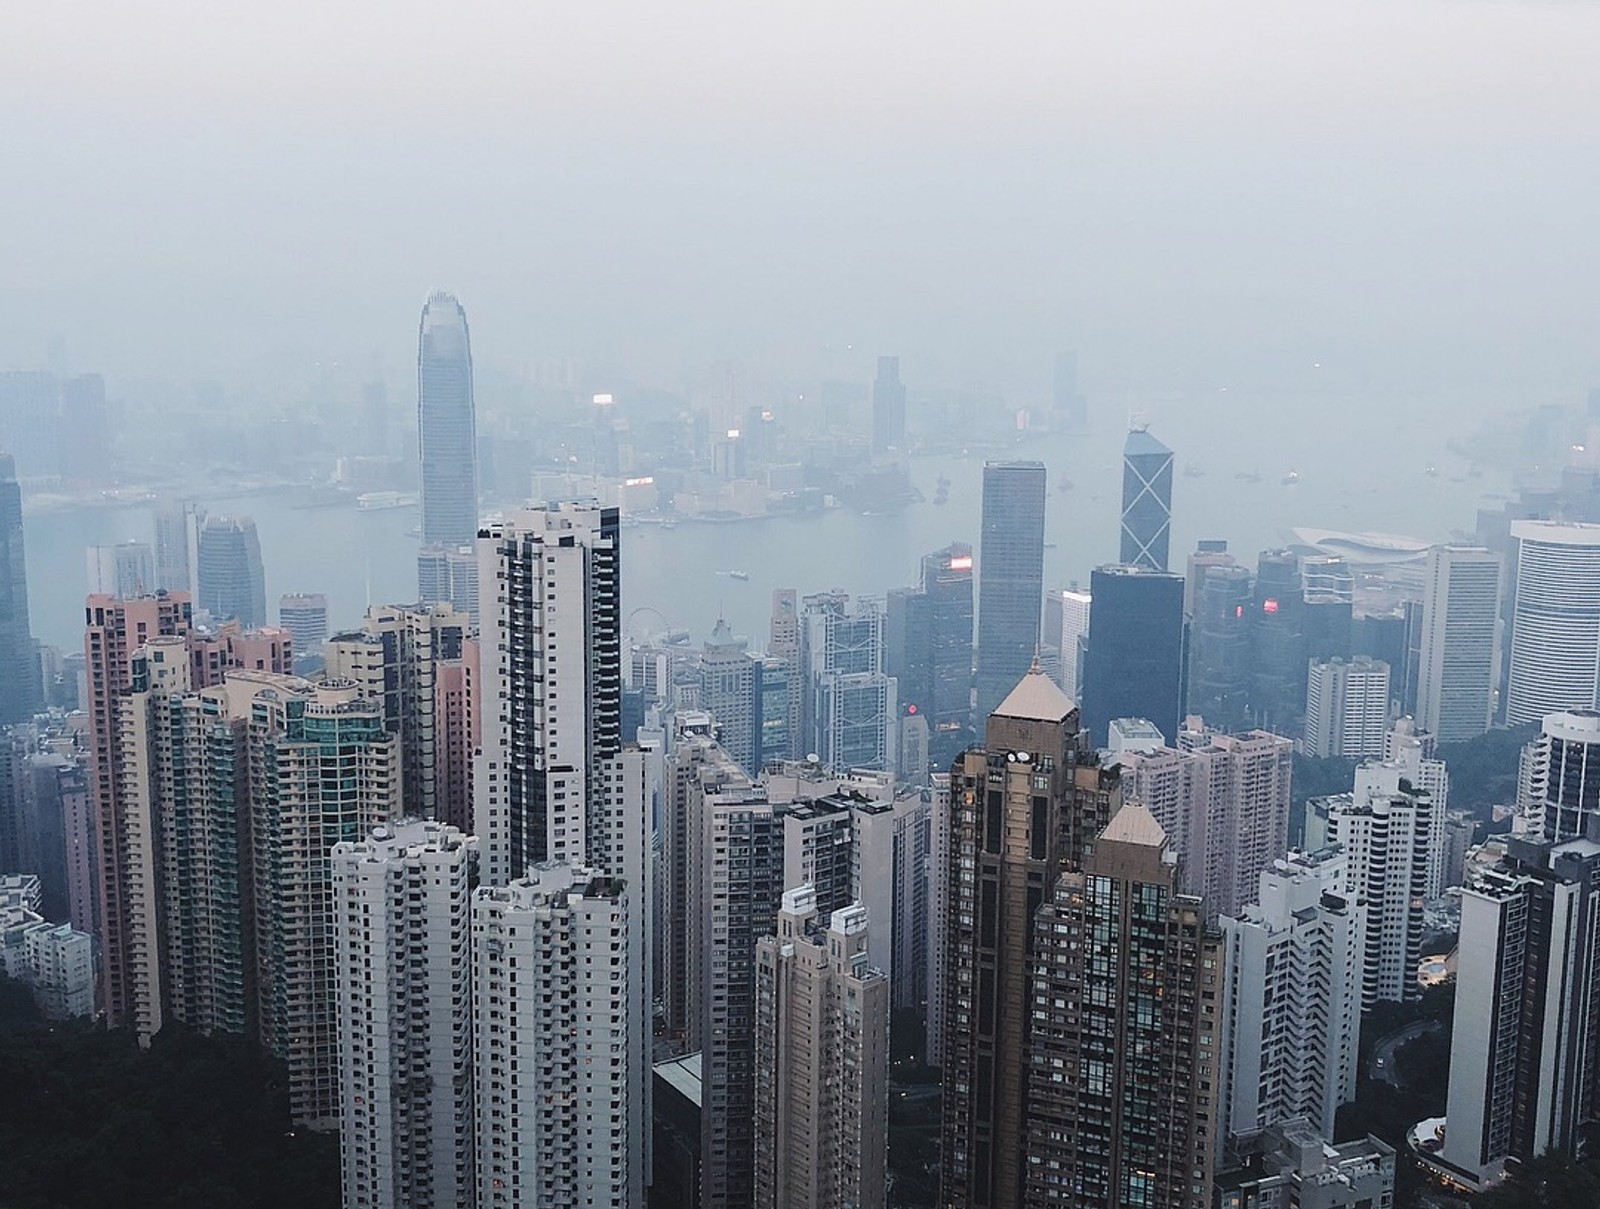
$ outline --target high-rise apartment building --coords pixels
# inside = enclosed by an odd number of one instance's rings
[[[984,467],[979,561],[976,670],[978,718],[987,718],[1027,671],[1039,645],[1043,594],[1043,563],[1046,468],[1040,461],[988,462]]]
[[[1120,563],[1160,572],[1168,571],[1170,542],[1173,452],[1142,427],[1129,432],[1124,447]]]
[[[867,936],[871,921],[865,908],[857,904],[834,911],[823,923],[810,885],[785,891],[774,934],[756,945],[754,1100],[754,1205],[760,1209],[826,1209],[836,1206],[883,1209],[887,1204],[889,978],[868,964]]]
[[[1548,714],[1543,720],[1540,734],[1531,745],[1527,808],[1539,818],[1543,838],[1554,843],[1588,837],[1592,823],[1600,819],[1600,710],[1577,710]]]
[[[109,594],[124,598],[132,598],[153,593],[157,588],[152,547],[147,543],[132,540],[111,545],[90,546],[87,552],[88,592]]]
[[[1198,587],[1192,612],[1190,659],[1187,701],[1187,712],[1202,715],[1222,731],[1244,730],[1250,718],[1250,633],[1253,581],[1248,569],[1234,565],[1207,567]]]
[[[1171,742],[1179,727],[1185,694],[1185,629],[1182,607],[1183,577],[1133,566],[1107,566],[1094,569],[1091,576],[1092,610],[1085,656],[1082,702],[1084,728],[1096,743],[1104,742],[1109,724],[1113,718],[1147,718]]]
[[[756,942],[776,931],[777,908],[783,892],[783,820],[761,791],[736,791],[706,797],[703,812],[697,937],[704,942],[690,945],[688,980],[700,994],[689,1042],[701,1048],[703,1081],[700,1203],[703,1209],[742,1209],[755,1203],[755,1098]]]
[[[1045,600],[1045,646],[1056,648],[1056,680],[1068,698],[1076,702],[1081,700],[1084,649],[1089,627],[1092,600],[1089,592],[1080,590],[1075,585],[1066,589],[1050,591]]]
[[[1342,893],[1349,900],[1364,900],[1367,911],[1362,982],[1362,1011],[1381,1001],[1402,1002],[1421,997],[1417,974],[1424,932],[1424,907],[1439,827],[1439,814],[1429,794],[1408,783],[1398,764],[1369,762],[1358,767],[1353,793],[1313,801],[1307,806],[1306,846],[1309,850],[1337,843],[1350,857]]]
[[[478,532],[477,453],[470,335],[465,310],[453,295],[438,290],[430,295],[422,310],[418,336],[418,444],[421,472],[421,535],[424,545],[458,546],[473,542]],[[422,595],[427,602],[455,597]]]
[[[1600,707],[1600,525],[1523,520],[1511,524],[1511,535],[1515,540],[1515,583],[1510,624],[1510,654],[1504,710],[1507,723],[1513,726],[1536,722],[1549,713]]]
[[[620,1046],[611,1062],[628,1098],[610,1141],[625,1165],[624,1205],[638,1205],[647,1174],[650,1132],[653,858],[645,754],[622,741],[621,609],[618,511],[589,502],[563,502],[515,512],[485,529],[478,543],[482,591],[477,702],[482,739],[473,774],[475,832],[480,839],[483,880],[488,887],[502,887],[531,868],[556,864],[597,871],[583,901],[626,900],[617,910],[623,960]],[[611,1188],[611,1175],[595,1175],[597,1187]]]
[[[331,884],[335,975],[337,980],[343,1205],[368,1209],[470,1205],[476,1196],[472,1030],[473,1009],[469,903],[476,872],[476,839],[438,822],[405,821],[333,847]]]
[[[761,692],[762,670],[760,661],[748,654],[746,641],[735,636],[724,619],[719,618],[701,653],[698,670],[701,708],[711,713],[717,724],[721,746],[752,776],[761,768],[762,696]]]
[[[1590,837],[1550,845],[1512,837],[1502,862],[1464,887],[1445,1134],[1439,1159],[1453,1177],[1473,1186],[1497,1179],[1508,1162],[1527,1163],[1552,1151],[1582,1155],[1592,1123],[1597,1077],[1592,1023],[1600,1009],[1594,936],[1600,909],[1600,851]]]
[[[906,446],[906,390],[899,376],[899,356],[880,356],[877,361],[877,374],[872,386],[871,398],[872,418],[872,448],[874,453],[881,454],[893,449],[904,450]]]
[[[469,618],[447,603],[428,606],[369,606],[360,629],[336,634],[325,643],[325,665],[328,676],[356,683],[362,696],[380,704],[386,729],[400,738],[403,774],[402,799],[404,812],[414,818],[435,819],[441,816],[439,773],[442,745],[452,740],[440,717],[440,680],[446,669],[460,664],[470,632]]]
[[[0,666],[7,670],[0,680],[0,725],[24,721],[43,706],[39,654],[30,629],[22,507],[15,460],[11,454],[0,453]]]
[[[1127,802],[1101,831],[1081,866],[1058,876],[1035,917],[1031,1036],[1025,1075],[1028,1086],[1025,1199],[954,1202],[1003,1205],[1143,1205],[1161,1209],[1208,1209],[1218,1134],[1227,1116],[1217,1092],[1222,1019],[1207,1009],[1220,1001],[1224,968],[1221,940],[1206,927],[1203,904],[1178,890],[1176,863],[1153,816],[1137,802]],[[1003,1085],[1011,1076],[997,1064],[991,1077]],[[1001,1170],[1008,1160],[994,1153],[989,1161]]]
[[[1257,901],[1220,920],[1226,953],[1224,990],[1219,1016],[1224,1028],[1219,1101],[1229,1136],[1247,1135],[1304,1116],[1324,1138],[1334,1136],[1336,1109],[1355,1098],[1366,916],[1363,901],[1346,897],[1348,855],[1335,848],[1316,852],[1291,852],[1261,874]]]
[[[198,591],[194,605],[217,621],[234,619],[247,628],[267,625],[265,577],[258,534],[253,520],[247,517],[232,518],[220,516],[206,516],[199,528],[197,542],[197,571]]]
[[[582,1209],[626,1209],[645,1204],[649,1105],[639,1094],[636,1057],[649,1040],[634,1009],[630,970],[638,965],[630,945],[643,931],[630,921],[637,907],[622,880],[589,868],[562,863],[538,863],[507,885],[477,889],[471,905],[477,1207],[487,1209],[562,1205]]]
[[[1449,545],[1434,547],[1429,553],[1425,581],[1415,713],[1420,727],[1437,735],[1442,743],[1472,739],[1488,730],[1493,714],[1501,568],[1499,555],[1485,548]]]
[[[28,987],[41,1014],[49,1020],[90,1017],[94,1010],[94,968],[91,937],[68,924],[48,922],[40,913],[42,894],[40,879],[32,874],[0,874],[0,973]]]
[[[1088,846],[1116,811],[1119,795],[1116,769],[1102,769],[1078,724],[1078,710],[1036,663],[988,719],[985,748],[964,753],[951,770],[948,833],[936,842],[945,863],[932,875],[944,885],[943,981],[939,1028],[943,1074],[941,1205],[1012,1207],[1023,1203],[1028,1180],[1030,1132],[1042,1108],[1028,1074],[1035,1055],[1034,975],[1046,929],[1027,926],[1065,871],[1078,865]]]
[[[1353,659],[1312,660],[1308,666],[1305,718],[1305,748],[1312,756],[1357,759],[1382,756],[1389,724],[1390,666],[1364,656]]]
[[[1203,718],[1187,718],[1176,746],[1118,753],[1125,798],[1143,803],[1160,824],[1172,850],[1180,859],[1180,888],[1204,900],[1210,917],[1237,914],[1257,896],[1260,876],[1287,852],[1294,745],[1287,739],[1259,730],[1229,736],[1209,728]]]
[[[86,602],[85,669],[91,738],[89,772],[95,864],[95,931],[100,968],[97,981],[108,1028],[134,1026],[137,971],[148,967],[148,953],[135,960],[130,879],[147,871],[135,868],[130,848],[130,828],[147,827],[149,823],[129,815],[121,778],[126,756],[120,702],[134,684],[134,657],[152,638],[188,635],[192,609],[187,594],[177,593],[126,601],[104,595],[89,596]]]
[[[337,681],[317,685],[253,673],[233,673],[227,682],[230,689],[258,680],[249,705],[251,758],[260,783],[251,786],[249,841],[253,854],[254,975],[262,1044],[287,1065],[290,1112],[296,1123],[323,1129],[336,1128],[341,1112],[337,975],[334,937],[331,856],[336,844],[358,841],[401,815],[400,740],[386,730],[378,704],[361,698],[355,685]]]
[[[884,669],[885,608],[882,601],[872,598],[852,599],[840,591],[805,596],[801,617],[801,658],[805,679],[807,752],[818,755],[823,766],[836,769],[895,769],[898,712],[897,683]]]

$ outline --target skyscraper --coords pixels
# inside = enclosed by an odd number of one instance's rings
[[[1591,1124],[1597,1077],[1592,1023],[1600,1009],[1596,989],[1600,982],[1594,938],[1600,904],[1600,856],[1592,839],[1549,844],[1512,837],[1502,861],[1463,888],[1445,1138],[1439,1157],[1457,1180],[1464,1175],[1469,1183],[1486,1183],[1498,1177],[1508,1161],[1530,1162],[1552,1150],[1579,1155]]]
[[[902,710],[914,710],[928,721],[932,760],[936,767],[945,766],[966,746],[971,736],[972,648],[973,636],[972,548],[959,543],[923,556],[920,586],[915,589],[898,589],[888,593],[885,632],[885,670],[897,682],[897,700]]]
[[[1365,657],[1349,660],[1339,658],[1309,661],[1305,718],[1305,746],[1309,753],[1320,758],[1335,757],[1354,759],[1382,756],[1388,725],[1390,671],[1388,665]]]
[[[70,434],[70,438],[61,442],[60,456],[62,477],[69,482],[94,485],[107,483],[111,476],[110,439],[112,430],[107,404],[104,378],[100,374],[89,373],[63,379],[60,388],[60,423],[62,432]]]
[[[190,545],[193,514],[191,507],[184,503],[168,503],[157,507],[154,518],[155,538],[154,552],[155,566],[155,589],[176,592],[192,593],[195,587],[191,577],[191,558]]]
[[[1552,713],[1543,719],[1540,735],[1533,741],[1528,806],[1538,816],[1543,838],[1554,843],[1589,837],[1591,825],[1600,820],[1600,711],[1583,710]]]
[[[331,893],[338,1001],[343,1205],[375,1209],[472,1204],[476,1190],[473,1133],[474,1099],[469,905],[475,870],[476,840],[440,823],[407,821],[333,848]]]
[[[291,634],[297,659],[316,661],[319,666],[324,657],[323,646],[328,637],[327,597],[320,593],[296,593],[281,595],[279,603],[279,624]]]
[[[1187,718],[1174,746],[1119,753],[1125,795],[1144,804],[1160,824],[1180,862],[1180,888],[1204,899],[1209,917],[1238,914],[1258,893],[1260,875],[1287,851],[1294,745],[1287,739],[1259,730],[1232,736],[1210,729],[1200,717]]]
[[[1191,649],[1187,712],[1204,716],[1211,724],[1224,731],[1242,730],[1248,723],[1250,679],[1250,610],[1253,592],[1252,578],[1247,569],[1232,564],[1206,567],[1195,600],[1191,633]]]
[[[484,530],[478,544],[482,597],[478,704],[482,742],[473,770],[474,816],[486,886],[502,887],[536,867],[546,871],[528,876],[544,888],[513,888],[507,904],[526,907],[530,893],[548,900],[565,894],[568,910],[584,915],[609,911],[622,958],[619,999],[609,1010],[616,1049],[598,1050],[610,1064],[606,1096],[620,1088],[628,1103],[617,1112],[607,1155],[590,1155],[597,1189],[616,1187],[623,1204],[639,1204],[647,1174],[650,1132],[650,1022],[652,1007],[652,832],[643,752],[623,744],[619,512],[590,502],[563,502],[515,512]],[[580,870],[595,871],[581,897],[549,885],[555,863],[567,867],[573,888],[581,885]],[[614,1158],[623,1163],[623,1184],[604,1166]],[[536,999],[520,1001],[526,1018],[540,1014]],[[480,1205],[489,1180],[480,1160]],[[597,931],[585,943],[609,943]]]
[[[940,1204],[950,1207],[1023,1205],[1031,1123],[1040,1119],[1039,1089],[1027,1079],[1035,1054],[1032,978],[1046,929],[1026,925],[1066,870],[1076,866],[1119,802],[1117,770],[1100,768],[1078,721],[1077,709],[1035,663],[988,719],[985,747],[962,754],[950,773],[949,834],[936,845],[945,862],[934,876],[944,885],[943,973],[940,1018],[944,1086]]]
[[[631,1001],[630,971],[641,965],[630,945],[643,931],[632,922],[637,910],[630,889],[619,879],[579,865],[538,863],[507,885],[477,889],[472,900],[472,962],[476,1101],[477,1205],[482,1209],[563,1205],[617,1209],[645,1204],[649,1103],[636,1084],[648,1087],[649,1065],[638,1071],[639,1050],[647,1043]]]
[[[1366,904],[1366,950],[1363,962],[1362,1010],[1366,1011],[1379,1001],[1398,1002],[1417,1000],[1422,992],[1417,979],[1424,932],[1424,910],[1429,878],[1430,854],[1436,845],[1439,813],[1429,794],[1405,781],[1400,765],[1370,762],[1357,767],[1354,792],[1309,803],[1306,842],[1308,849],[1337,844],[1350,855],[1342,896]]]
[[[1173,452],[1142,427],[1129,432],[1125,443],[1121,524],[1121,564],[1164,572],[1168,570],[1170,541]]]
[[[755,1049],[755,1205],[760,1209],[821,1209],[832,1206],[885,1209],[887,1197],[889,979],[867,962],[868,913],[859,904],[834,911],[825,924],[819,919],[814,889],[803,886],[784,892],[775,935],[761,939],[756,946]]]
[[[29,619],[22,507],[14,457],[0,452],[0,667],[6,670],[0,678],[0,725],[24,721],[43,706],[39,655],[32,636]]]
[[[804,598],[801,619],[801,655],[805,678],[807,751],[818,755],[823,766],[836,769],[895,769],[898,701],[896,681],[884,671],[884,602],[871,598],[851,599],[845,592],[814,593]]]
[[[430,295],[421,313],[418,341],[418,438],[421,472],[421,535],[423,543],[453,546],[474,541],[478,528],[476,434],[470,338],[465,310],[453,295],[438,290]]]
[[[1281,733],[1298,733],[1303,719],[1307,673],[1307,655],[1304,631],[1304,591],[1298,557],[1290,550],[1263,551],[1259,555],[1251,620],[1251,642],[1250,663],[1252,674],[1250,705],[1254,724]]]
[[[478,562],[476,548],[470,544],[429,544],[422,547],[418,555],[418,599],[424,605],[444,603],[452,605],[470,618],[474,630],[479,624]]]
[[[134,659],[146,642],[157,637],[188,634],[192,611],[187,594],[179,593],[126,601],[103,595],[88,596],[86,603],[85,660],[91,739],[89,768],[95,863],[95,931],[100,971],[97,981],[108,1028],[136,1026],[136,1002],[141,973],[155,954],[136,955],[131,881],[139,872],[132,857],[130,827],[148,827],[148,822],[131,817],[121,777],[127,764],[126,737],[121,722],[121,698],[134,686]],[[153,888],[146,888],[144,907],[153,905]]]
[[[805,697],[804,677],[801,662],[801,643],[797,591],[791,588],[779,588],[772,591],[768,644],[768,657],[783,661],[787,686],[787,726],[788,749],[782,753],[787,758],[796,758],[807,753],[801,750],[804,735],[805,717],[804,705]],[[764,719],[770,715],[764,710]]]
[[[207,516],[200,527],[197,540],[198,588],[196,606],[216,620],[236,619],[247,629],[267,624],[265,577],[258,534],[253,520],[247,517]]]
[[[146,542],[128,541],[110,545],[91,546],[87,551],[88,593],[108,593],[125,599],[153,593],[157,588],[152,547]]]
[[[0,446],[15,457],[14,474],[18,479],[36,480],[56,478],[60,472],[60,403],[59,382],[49,371],[0,371]]]
[[[460,663],[471,626],[466,616],[446,603],[427,607],[371,606],[367,610],[360,629],[338,633],[325,643],[327,675],[356,684],[362,696],[379,704],[387,731],[400,737],[402,766],[402,800],[405,813],[412,818],[435,819],[442,817],[439,772],[441,746],[449,741],[439,718],[439,684],[444,667]]]
[[[761,767],[760,741],[762,724],[761,663],[748,653],[746,641],[735,636],[724,619],[719,618],[710,637],[704,645],[699,664],[700,704],[717,720],[721,745],[750,775],[755,775]]]
[[[1159,826],[1141,804],[1128,801],[1101,831],[1079,870],[1068,870],[1045,891],[1034,929],[1036,956],[1030,968],[1032,1001],[1027,1081],[1026,1199],[998,1197],[946,1203],[982,1205],[1147,1206],[1151,1209],[1207,1209],[1211,1204],[1217,1131],[1226,1114],[1216,1093],[1222,1020],[1210,1010],[1223,989],[1221,940],[1206,927],[1203,903],[1177,890],[1177,870]],[[992,1076],[1001,1087],[1014,1078],[997,1057]],[[991,1160],[998,1171],[1016,1162],[995,1149]]]
[[[1510,659],[1507,679],[1506,722],[1513,726],[1539,721],[1546,713],[1600,707],[1600,525],[1526,520],[1511,523],[1511,536],[1516,540],[1516,574],[1511,623]]]
[[[1043,556],[1046,471],[1043,462],[987,462],[984,467],[979,565],[977,636],[977,717],[987,718],[1028,670],[1039,644],[1043,593]]]
[[[1091,576],[1092,609],[1084,665],[1083,726],[1096,744],[1105,741],[1109,722],[1115,718],[1146,718],[1172,743],[1182,718],[1185,678],[1184,625],[1182,603],[1184,581],[1181,576],[1132,566],[1108,566],[1095,569]]]
[[[1336,1109],[1355,1098],[1361,1009],[1361,983],[1366,922],[1364,904],[1345,895],[1348,855],[1334,848],[1316,852],[1292,852],[1261,873],[1255,902],[1220,920],[1226,951],[1224,994],[1219,1012],[1223,1025],[1220,1101],[1228,1135],[1248,1134],[1304,1116],[1327,1138],[1334,1136]]]
[[[1055,646],[1057,666],[1056,679],[1068,698],[1076,702],[1081,700],[1083,650],[1088,631],[1092,601],[1089,593],[1078,589],[1076,584],[1066,589],[1051,591],[1045,599],[1045,647]]]
[[[1066,431],[1083,431],[1087,426],[1087,402],[1079,387],[1077,357],[1075,352],[1061,352],[1055,356],[1053,368],[1052,393],[1055,422]]]
[[[899,358],[895,356],[879,356],[877,363],[877,374],[872,387],[873,452],[882,454],[892,449],[904,449],[906,440],[906,391],[899,378]]]
[[[1436,546],[1429,552],[1425,585],[1416,709],[1418,725],[1435,734],[1442,743],[1472,739],[1488,730],[1493,710],[1494,670],[1500,591],[1500,559],[1485,547]]]

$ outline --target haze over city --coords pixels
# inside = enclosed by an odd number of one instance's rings
[[[8,11],[0,44],[0,1097],[0,1207],[218,1209],[1600,1209],[1600,76],[1600,4],[1584,1],[839,3],[61,3]]]

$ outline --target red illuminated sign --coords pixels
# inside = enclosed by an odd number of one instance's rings
[[[1263,612],[1270,614],[1276,614],[1279,610],[1279,604],[1277,600],[1268,598],[1263,604]]]

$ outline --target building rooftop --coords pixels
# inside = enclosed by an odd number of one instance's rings
[[[1156,819],[1144,805],[1135,801],[1129,801],[1124,803],[1101,833],[1100,840],[1154,847],[1159,847],[1166,842],[1166,834]]]
[[[1135,428],[1128,433],[1124,448],[1124,456],[1163,455],[1170,455],[1173,451],[1144,428]]]
[[[1031,669],[994,711],[997,716],[1036,721],[1061,722],[1074,710],[1074,704],[1049,676],[1044,673],[1036,656]]]

